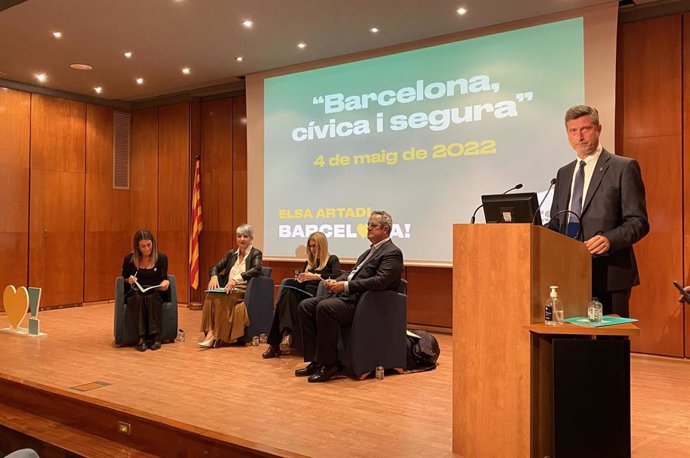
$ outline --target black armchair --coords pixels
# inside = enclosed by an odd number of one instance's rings
[[[339,362],[346,370],[357,378],[362,380],[379,366],[389,369],[396,369],[402,372],[407,368],[406,316],[407,298],[406,293],[407,281],[402,278],[398,291],[366,291],[361,296],[354,315],[352,324],[348,326],[341,326],[338,346]],[[327,294],[322,283],[319,285],[318,296]],[[314,357],[305,353],[305,360]]]
[[[250,341],[253,336],[257,336],[261,333],[268,333],[272,324],[273,312],[274,289],[275,283],[271,277],[272,271],[272,267],[262,267],[262,276],[254,277],[249,280],[245,294],[244,301],[246,305],[249,317],[250,324],[245,329],[244,341]]]
[[[398,292],[390,291],[367,291],[361,295],[351,326],[342,326],[340,331],[339,356],[340,363],[357,378],[363,379],[378,366],[388,369],[396,369],[403,371],[407,367],[406,316],[407,299],[406,292],[407,282],[402,278]]]
[[[140,337],[125,325],[125,314],[127,305],[125,301],[124,290],[124,277],[118,276],[115,283],[114,327],[114,331],[115,345],[120,346],[135,345]],[[161,339],[163,342],[168,341],[174,341],[177,335],[178,327],[178,310],[177,293],[175,276],[169,274],[168,279],[170,283],[168,290],[162,293],[163,298],[162,311],[162,328]]]

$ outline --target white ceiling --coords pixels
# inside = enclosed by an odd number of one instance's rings
[[[193,93],[201,88],[242,86],[242,75],[298,63],[388,46],[461,31],[600,4],[608,0],[162,0],[0,0],[0,87],[5,80],[39,86],[33,74],[44,71],[49,78],[43,87],[96,97],[93,87],[102,86],[104,91],[99,97],[105,100],[136,101],[176,93]],[[68,68],[71,63],[83,63],[93,66],[93,71],[79,71]],[[240,25],[243,19],[254,20],[254,28],[246,29]],[[463,5],[470,11],[461,17],[454,11]],[[185,66],[191,67],[191,75],[183,75],[180,69]],[[62,31],[63,37],[58,40],[52,36],[52,31]],[[133,59],[123,58],[123,51],[133,51]],[[382,31],[375,35],[368,31],[374,25]],[[300,41],[307,43],[306,49],[298,49],[296,45]],[[144,77],[145,84],[138,86],[135,77]],[[235,62],[235,56],[244,56],[245,62]]]

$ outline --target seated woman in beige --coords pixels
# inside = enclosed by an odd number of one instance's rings
[[[203,304],[201,330],[204,334],[204,340],[198,344],[202,347],[210,348],[221,343],[231,343],[236,342],[238,338],[244,335],[245,329],[249,322],[246,306],[243,301],[247,283],[251,278],[262,274],[262,252],[251,245],[254,231],[250,225],[244,224],[236,228],[236,240],[238,248],[230,251],[224,255],[222,259],[210,269],[210,280],[208,284],[208,289],[225,289],[224,293],[207,293]]]

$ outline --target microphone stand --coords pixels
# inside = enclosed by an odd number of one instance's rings
[[[558,211],[555,215],[551,215],[551,219],[553,219],[558,216],[562,214],[566,214],[574,215],[578,220],[579,229],[575,239],[580,241],[583,242],[583,233],[580,215],[570,210],[560,210],[562,211]],[[563,225],[560,226],[563,227]]]
[[[544,196],[538,206],[536,211],[535,212],[532,219],[532,224],[534,225],[535,223],[536,217],[540,210],[544,202],[548,196],[551,190],[556,183],[557,182],[556,178],[552,178],[551,182],[546,194]]]

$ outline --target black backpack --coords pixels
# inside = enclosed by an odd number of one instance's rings
[[[409,330],[407,336],[407,372],[420,372],[434,369],[440,354],[440,348],[437,340],[433,335],[426,331],[422,330]]]

